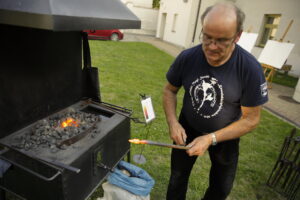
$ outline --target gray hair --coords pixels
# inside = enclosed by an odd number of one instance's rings
[[[201,19],[202,25],[204,20],[204,19],[209,12],[216,6],[221,4],[230,5],[233,7],[236,14],[237,28],[237,33],[241,32],[243,29],[243,23],[245,19],[245,14],[239,7],[232,3],[218,3],[212,6],[207,7],[203,14],[201,15]]]

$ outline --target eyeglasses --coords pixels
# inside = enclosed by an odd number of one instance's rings
[[[215,39],[202,32],[201,31],[200,37],[200,41],[202,38],[202,43],[207,46],[211,44],[212,43],[213,43],[217,46],[221,48],[225,48],[229,46],[234,40],[236,38],[236,34],[234,37],[230,38],[221,38]]]

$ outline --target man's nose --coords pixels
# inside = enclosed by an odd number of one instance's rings
[[[212,40],[208,46],[210,49],[217,49],[218,47],[216,43],[216,41]]]

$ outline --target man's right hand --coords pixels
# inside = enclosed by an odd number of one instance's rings
[[[181,126],[176,117],[176,111],[177,99],[176,95],[180,88],[176,87],[169,83],[167,83],[164,88],[163,95],[163,105],[166,116],[167,122],[169,127],[169,131],[170,137],[176,144],[181,145],[185,145],[186,139],[187,137],[184,128]]]
[[[170,124],[169,125],[170,138],[177,144],[180,145],[185,145],[186,143],[186,139],[187,137],[184,129],[178,121],[176,122],[174,122]]]

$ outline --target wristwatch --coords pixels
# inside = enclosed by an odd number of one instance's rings
[[[217,143],[216,136],[214,132],[212,134],[211,132],[212,140],[212,144],[214,147]]]

